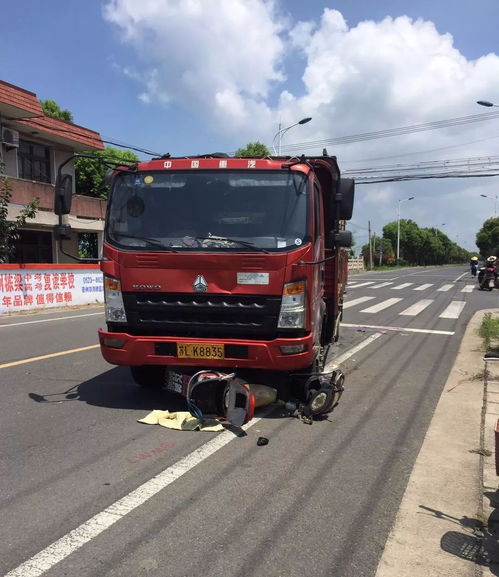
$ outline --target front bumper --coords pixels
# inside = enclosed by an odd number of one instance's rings
[[[149,336],[144,337],[131,335],[124,333],[110,332],[99,329],[99,338],[102,354],[105,360],[110,363],[116,365],[136,366],[141,365],[165,365],[215,367],[238,367],[284,371],[290,371],[302,369],[309,366],[314,359],[313,338],[311,334],[305,337],[289,339],[281,338],[270,341],[256,341],[240,339],[201,339]],[[176,351],[176,343],[195,344],[200,343],[212,345],[224,345],[226,351],[237,350],[245,350],[244,358],[232,358],[226,354],[224,360],[218,359],[181,358],[171,354],[162,354],[161,351]],[[282,354],[281,346],[303,345],[304,351],[296,354]],[[121,346],[108,346],[105,341],[112,340]]]

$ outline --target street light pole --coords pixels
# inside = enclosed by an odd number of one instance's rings
[[[499,107],[499,105],[493,103],[489,101],[485,101],[479,100],[481,101],[477,101],[477,104],[487,107]],[[482,197],[487,198],[494,199],[494,219],[497,215],[497,202],[498,196],[492,197],[482,194],[481,195]]]
[[[496,218],[497,214],[497,204],[498,196],[496,195],[493,197],[484,194],[480,194],[481,197],[488,198],[494,200],[494,218]]]
[[[397,266],[399,265],[400,257],[400,204],[403,202],[408,201],[414,199],[414,197],[408,197],[410,198],[403,199],[399,199],[398,202],[397,224],[397,249],[396,262]]]
[[[287,127],[281,129],[281,123],[279,123],[279,127],[278,132],[274,136],[272,143],[272,147],[275,154],[281,154],[281,149],[282,135],[289,130],[295,126],[300,125],[307,123],[313,119],[311,117],[307,117],[302,119],[298,122],[294,124]],[[275,142],[278,137],[278,151],[276,151]]]

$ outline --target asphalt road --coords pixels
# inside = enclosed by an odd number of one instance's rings
[[[229,433],[181,432],[136,423],[152,409],[183,409],[183,403],[161,392],[144,391],[133,384],[126,368],[110,366],[100,357],[95,330],[104,323],[102,308],[0,318],[0,398],[3,409],[0,424],[1,451],[0,528],[0,573],[9,577],[60,576],[98,577],[151,575],[248,577],[255,575],[292,577],[309,573],[316,576],[373,577],[425,433],[457,351],[466,324],[475,311],[497,304],[497,292],[480,292],[465,267],[440,267],[353,275],[348,289],[342,336],[329,363],[340,363],[347,376],[345,393],[329,420],[308,425],[282,415],[282,409],[258,413],[242,438]],[[256,446],[258,436],[269,437],[269,445]]]

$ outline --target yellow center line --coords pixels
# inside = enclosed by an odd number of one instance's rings
[[[0,369],[37,361],[55,357],[89,350],[97,348],[101,345],[98,344],[94,345],[63,351],[58,352],[40,356],[29,358],[17,361],[8,363],[0,364]]]

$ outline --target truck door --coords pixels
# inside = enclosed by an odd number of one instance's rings
[[[314,319],[313,328],[315,342],[319,343],[323,315],[325,314],[323,298],[325,278],[325,263],[321,262],[318,264],[314,265],[312,295],[312,314]],[[324,261],[324,235],[323,208],[320,188],[318,182],[314,180],[313,195],[313,202],[314,224],[313,230],[314,254],[314,261]]]

